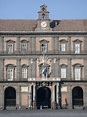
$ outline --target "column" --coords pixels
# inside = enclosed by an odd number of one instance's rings
[[[0,53],[3,53],[4,51],[4,37],[0,37]]]
[[[67,75],[67,80],[72,80],[72,75],[71,72],[72,74],[71,70],[71,66],[72,68],[71,64],[71,60],[73,59],[69,58],[68,61],[68,63],[67,72],[68,70]]]
[[[2,86],[0,86],[0,109],[4,109],[5,108],[4,105],[4,87]]]
[[[17,63],[16,74],[16,78],[17,80],[21,80],[21,74],[22,76],[21,69],[21,59],[17,59],[17,61],[16,59]]]
[[[87,80],[87,59],[85,57],[84,60],[84,78],[82,79]]]
[[[36,60],[33,60],[33,63],[31,63],[31,67],[32,77],[34,77],[35,79],[36,75]]]
[[[28,63],[29,67],[28,68],[28,78],[29,78],[33,77],[31,75],[31,60],[29,58]]]
[[[21,107],[21,86],[17,86],[16,95],[16,105],[17,109],[20,109]]]
[[[84,49],[83,47],[84,53],[87,53],[87,36],[84,36]],[[82,43],[83,43],[83,42],[82,41]]]
[[[17,44],[16,48],[18,55],[20,52],[20,37],[17,37]]]
[[[28,52],[31,53],[32,49],[32,37],[29,37],[28,41],[29,40]]]
[[[84,108],[87,108],[87,86],[85,84],[85,89],[83,91],[83,103],[84,105],[83,104]]]
[[[58,77],[61,78],[61,72],[60,63],[60,59],[58,59]]]
[[[36,38],[34,37],[32,37],[32,53],[35,53],[36,49]]]
[[[52,59],[52,70],[51,68],[52,75],[50,76],[55,77],[54,69],[55,71],[54,63],[54,59]]]
[[[0,81],[3,81],[4,79],[4,59],[0,59]]]
[[[67,83],[68,88],[67,86],[67,97],[68,109],[72,109],[72,90],[70,85],[68,84]]]
[[[67,47],[67,52],[70,53],[71,53],[71,37],[68,37],[68,41],[67,44],[68,42]]]
[[[36,109],[36,87],[34,82],[33,87],[33,109]]]
[[[52,50],[54,54],[55,52],[55,37],[53,37],[52,40]]]
[[[59,68],[58,64],[58,60],[57,58],[55,64],[54,62],[55,66],[55,72],[54,70],[55,74],[56,79],[58,76],[58,66]]]
[[[56,105],[58,109],[59,101],[59,83],[57,83],[56,86],[56,101],[57,105]]]
[[[59,51],[59,37],[55,37],[55,52],[58,53]]]
[[[29,109],[32,109],[32,101],[31,103],[32,99],[31,101],[32,95],[31,88],[31,84],[29,84]]]
[[[56,109],[56,105],[55,98],[55,85],[53,83],[52,90],[52,109]]]

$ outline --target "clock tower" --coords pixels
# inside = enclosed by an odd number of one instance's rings
[[[41,7],[40,5],[40,12],[39,10],[38,15],[37,26],[36,30],[41,31],[39,30],[44,31],[51,30],[50,25],[49,12],[47,10],[47,6],[46,5],[42,5]]]

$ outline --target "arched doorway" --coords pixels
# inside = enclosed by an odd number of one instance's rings
[[[37,109],[41,108],[39,107],[42,106],[42,108],[51,108],[51,90],[49,88],[45,87],[42,87],[37,90],[37,95],[36,93],[37,97],[36,99],[37,105]]]
[[[16,106],[16,91],[13,87],[9,87],[5,89],[4,99],[5,103],[3,104],[5,104],[5,108],[8,107],[12,107]]]
[[[73,107],[76,106],[83,106],[83,91],[81,87],[77,86],[78,87],[73,88],[72,93],[72,103]]]

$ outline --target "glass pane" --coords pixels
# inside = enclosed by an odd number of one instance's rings
[[[80,53],[80,44],[75,44],[75,53]]]
[[[13,53],[13,44],[12,43],[8,43],[7,45],[7,49],[8,53]]]
[[[22,78],[27,78],[27,68],[22,68]]]
[[[66,68],[61,68],[61,78],[66,78]]]
[[[81,69],[79,68],[75,68],[75,80],[80,80],[81,74]]]
[[[61,51],[65,51],[65,43],[62,43],[61,46]]]

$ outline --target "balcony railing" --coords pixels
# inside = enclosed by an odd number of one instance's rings
[[[28,81],[60,81],[60,78],[28,78]]]

